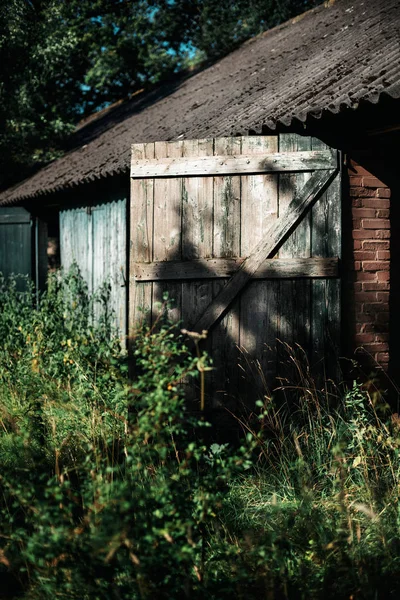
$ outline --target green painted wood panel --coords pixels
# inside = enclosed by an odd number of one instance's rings
[[[87,284],[90,293],[94,292],[104,283],[109,283],[111,287],[110,305],[115,315],[115,322],[122,337],[126,335],[127,289],[126,285],[127,269],[127,252],[126,248],[127,220],[126,213],[127,207],[126,198],[116,200],[89,207],[81,207],[60,211],[60,246],[61,264],[64,269],[70,268],[74,261],[78,264],[82,275]]]
[[[31,214],[23,208],[18,207],[12,208],[0,208],[0,272],[7,277],[13,274],[18,274],[32,277],[33,250],[32,243],[33,228],[31,225]],[[23,286],[21,281],[19,287],[22,291]]]

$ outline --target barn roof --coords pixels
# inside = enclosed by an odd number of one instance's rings
[[[242,134],[287,126],[296,120],[305,122],[309,116],[318,117],[326,113],[338,113],[346,107],[356,109],[361,101],[377,103],[382,93],[396,99],[400,98],[400,2],[396,0],[332,0],[250,40],[219,61],[189,77],[179,79],[151,92],[139,94],[90,118],[86,124],[78,129],[71,140],[72,148],[65,156],[51,163],[23,182],[0,194],[0,204],[13,203],[128,170],[131,143],[138,142]]]

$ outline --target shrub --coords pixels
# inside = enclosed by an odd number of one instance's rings
[[[107,288],[90,298],[76,267],[69,274],[51,277],[48,288],[37,304],[32,288],[20,293],[15,283],[0,282],[0,333],[4,342],[0,352],[0,519],[0,574],[2,594],[34,600],[57,597],[70,599],[237,598],[255,599],[366,598],[389,598],[400,592],[399,465],[400,441],[398,419],[385,420],[380,399],[355,383],[350,390],[318,389],[307,368],[296,386],[290,384],[258,398],[254,414],[236,417],[245,434],[235,448],[212,439],[208,422],[188,410],[184,395],[188,379],[201,376],[200,390],[209,365],[206,355],[193,355],[176,328],[162,317],[153,329],[143,328],[130,343],[134,375],[128,379],[128,355],[113,331],[107,305]]]
[[[2,374],[0,382],[1,416],[0,454],[3,466],[0,482],[2,493],[0,507],[2,523],[1,553],[3,569],[14,575],[16,587],[24,592],[26,598],[109,598],[202,597],[207,578],[205,565],[209,554],[209,533],[215,526],[230,476],[246,464],[239,454],[230,456],[226,448],[215,444],[208,447],[202,442],[207,424],[201,419],[193,419],[185,410],[183,381],[205,369],[204,359],[191,356],[174,326],[161,320],[155,329],[144,328],[136,337],[132,345],[136,376],[132,382],[127,379],[127,356],[113,336],[109,321],[102,317],[107,311],[96,311],[100,318],[93,320],[93,303],[99,300],[90,298],[75,268],[63,278],[53,276],[35,311],[33,291],[17,292],[15,284],[2,285],[3,310],[0,327],[6,341],[0,356]],[[103,294],[100,305],[104,305],[108,298]]]

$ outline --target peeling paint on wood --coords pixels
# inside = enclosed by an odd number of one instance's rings
[[[91,211],[87,211],[86,207],[60,211],[60,248],[61,264],[66,271],[76,261],[83,278],[87,283],[89,293],[94,293],[103,283],[109,283],[111,287],[110,306],[115,315],[115,322],[121,337],[126,337],[126,313],[127,305],[126,232],[127,228],[126,209],[126,198],[90,207]]]

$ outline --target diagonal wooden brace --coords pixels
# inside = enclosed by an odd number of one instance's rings
[[[272,224],[265,234],[264,239],[255,247],[253,251],[243,262],[221,291],[208,306],[193,328],[196,331],[209,330],[226,311],[237,296],[261,265],[265,259],[270,258],[274,255],[289,233],[293,231],[302,220],[311,207],[331,182],[337,173],[337,168],[324,171],[318,171],[313,174],[301,190],[297,192],[290,204],[282,216]]]

